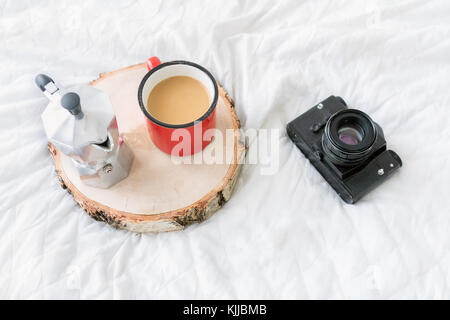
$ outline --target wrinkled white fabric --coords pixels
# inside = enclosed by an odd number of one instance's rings
[[[0,1],[0,298],[400,298],[450,298],[450,142],[449,118],[450,114],[450,3],[445,1],[283,1],[146,1]],[[208,68],[236,101],[236,108],[244,128],[280,128],[280,168],[275,175],[261,175],[261,165],[244,165],[232,199],[209,220],[180,232],[140,235],[114,229],[89,217],[58,184],[46,146],[46,139],[40,116],[47,102],[32,80],[37,73],[47,73],[65,85],[87,83],[100,73],[142,62],[153,54],[165,61],[180,59],[195,61]],[[404,166],[394,176],[355,205],[345,205],[284,133],[285,124],[331,94],[342,96],[350,106],[362,109],[382,126],[389,146],[401,156]]]

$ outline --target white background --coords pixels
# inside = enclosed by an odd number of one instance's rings
[[[450,1],[305,1],[84,1],[0,1],[0,298],[389,298],[450,298],[450,162]],[[258,165],[245,166],[231,200],[207,222],[194,225],[181,232],[141,235],[117,230],[91,219],[58,184],[46,146],[46,139],[40,118],[47,101],[33,83],[36,73],[48,73],[65,85],[87,83],[100,73],[142,62],[153,54],[165,61],[180,59],[191,60],[207,67],[236,101],[236,108],[244,128],[277,128],[281,129],[279,171],[273,176],[262,176]],[[395,176],[353,206],[344,204],[286,136],[284,130],[285,124],[331,94],[342,96],[350,106],[362,109],[383,127],[389,146],[403,158],[404,166]]]

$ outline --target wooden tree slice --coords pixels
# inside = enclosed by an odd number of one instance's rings
[[[234,131],[234,139],[216,139],[200,153],[190,157],[192,164],[175,164],[170,157],[155,147],[148,136],[145,123],[145,118],[139,107],[137,99],[137,87],[147,71],[145,63],[114,71],[102,74],[91,85],[108,93],[116,114],[119,130],[125,141],[133,151],[135,158],[129,176],[117,184],[108,189],[93,188],[82,183],[70,159],[49,142],[49,149],[54,161],[56,173],[63,188],[68,190],[79,205],[94,219],[106,222],[115,227],[137,232],[155,232],[180,230],[191,223],[204,221],[225,204],[230,198],[239,173],[246,149],[239,131],[239,121],[234,108],[234,103],[223,88],[219,86],[220,97],[216,108],[216,126],[225,136],[227,128]],[[231,161],[221,164],[195,164],[195,157],[211,154],[218,143],[222,143],[226,154]],[[177,160],[186,160],[184,157]]]

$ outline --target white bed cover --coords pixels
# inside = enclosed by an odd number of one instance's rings
[[[30,1],[0,0],[0,298],[84,298],[197,298],[450,298],[450,125],[450,1],[323,1],[187,1]],[[237,111],[244,128],[280,128],[280,168],[275,175],[261,175],[261,165],[245,165],[231,200],[212,219],[179,232],[156,234],[137,234],[118,230],[90,218],[59,185],[54,173],[40,116],[47,102],[33,82],[35,74],[45,72],[66,85],[90,82],[100,73],[142,62],[153,54],[165,61],[180,59],[195,61],[207,67],[235,99]],[[354,205],[346,205],[285,135],[285,124],[331,94],[342,96],[350,106],[362,109],[382,126],[389,146],[401,156],[404,166],[387,182]]]

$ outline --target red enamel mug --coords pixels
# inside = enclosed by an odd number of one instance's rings
[[[186,156],[202,151],[212,140],[213,135],[209,129],[215,129],[216,118],[215,114],[218,97],[218,87],[214,78],[208,70],[197,64],[186,61],[174,61],[162,63],[157,57],[152,57],[147,60],[147,66],[149,70],[140,83],[138,90],[138,99],[140,107],[146,118],[147,128],[151,139],[158,148],[169,155]],[[149,95],[154,87],[159,83],[164,80],[176,76],[188,76],[201,82],[207,91],[210,105],[206,112],[198,119],[192,122],[183,124],[173,124],[165,123],[153,117],[146,107]],[[208,130],[210,134],[205,134]],[[179,145],[183,145],[182,149]]]

